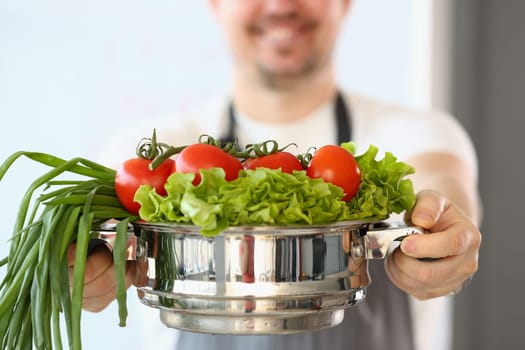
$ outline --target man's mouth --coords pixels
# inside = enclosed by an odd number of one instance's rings
[[[264,39],[269,41],[271,43],[276,45],[283,44],[289,44],[295,40],[299,37],[300,33],[297,29],[293,29],[285,27],[279,27],[275,28],[270,28],[263,31],[263,35]]]
[[[253,27],[252,31],[262,42],[264,44],[270,45],[277,48],[285,48],[293,46],[302,40],[308,32],[310,32],[314,26],[310,23],[295,21],[281,21],[277,23],[273,22],[265,23],[261,25]]]

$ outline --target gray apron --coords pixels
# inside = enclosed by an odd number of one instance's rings
[[[391,283],[386,274],[383,260],[379,261],[369,260],[369,269],[372,281],[368,288],[366,297],[364,302],[346,310],[344,321],[336,327],[320,331],[286,335],[274,335],[270,336],[262,335],[250,336],[212,335],[181,331],[177,345],[174,349],[181,350],[297,350],[329,349],[334,350],[414,350],[414,340],[409,305],[408,296]],[[337,140],[339,144],[351,140],[351,114],[341,93],[337,93],[334,108],[334,115],[336,119],[337,131]],[[228,111],[229,123],[226,134],[221,141],[231,141],[235,139],[235,111],[231,103]]]
[[[368,288],[366,297],[364,302],[346,310],[344,321],[338,326],[328,329],[314,332],[285,335],[265,336],[267,335],[247,336],[213,335],[180,331],[178,344],[174,349],[181,350],[275,350],[312,350],[317,349],[346,350],[414,350],[414,342],[408,298],[406,294],[393,285],[388,278],[383,266],[384,262],[371,260],[369,266],[372,282]]]

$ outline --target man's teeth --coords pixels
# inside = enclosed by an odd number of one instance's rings
[[[271,29],[266,32],[267,37],[272,40],[286,40],[290,39],[294,36],[294,32],[290,30],[286,29]]]

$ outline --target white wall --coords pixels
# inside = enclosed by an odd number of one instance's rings
[[[179,108],[196,101],[196,96],[210,95],[228,86],[228,56],[220,33],[209,12],[205,1],[94,1],[83,3],[60,0],[37,1],[33,0],[4,0],[0,5],[0,161],[17,150],[33,150],[47,152],[66,158],[78,156],[90,157],[97,146],[122,124],[157,114],[175,113]],[[414,106],[428,106],[430,99],[430,0],[355,0],[337,52],[337,66],[343,86],[388,100]],[[110,348],[108,342],[118,348],[138,348],[137,337],[141,329],[132,311],[128,327],[121,329],[117,326],[116,308],[112,306],[101,314],[83,314],[85,349]],[[7,254],[9,237],[19,201],[26,188],[44,169],[27,161],[20,161],[0,183],[1,258]],[[129,293],[130,303],[137,304],[135,291]],[[154,314],[153,327],[162,327]]]

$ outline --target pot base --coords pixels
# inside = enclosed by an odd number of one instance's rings
[[[321,330],[339,325],[343,321],[345,309],[360,303],[366,298],[366,288],[358,289],[352,289],[335,293],[323,293],[309,296],[301,295],[282,297],[268,297],[264,298],[242,297],[231,299],[197,296],[175,296],[145,288],[139,288],[139,297],[142,303],[160,310],[160,319],[167,327],[199,333],[241,335],[260,335],[287,334]]]
[[[342,322],[344,317],[344,309],[339,310],[327,311],[322,311],[295,316],[276,316],[268,317],[258,316],[252,317],[248,316],[228,316],[200,315],[163,310],[160,311],[160,319],[167,327],[188,331],[201,333],[231,335],[254,335],[287,334],[319,330],[336,326]]]

